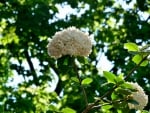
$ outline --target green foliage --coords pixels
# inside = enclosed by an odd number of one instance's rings
[[[150,84],[149,67],[150,69],[148,54],[149,56],[150,32],[149,17],[141,14],[149,15],[149,0],[137,0],[131,8],[124,8],[123,5],[131,6],[133,0],[127,0],[120,4],[114,0],[109,1],[105,0],[83,0],[85,1],[77,0],[27,0],[1,0],[0,3],[0,113],[7,113],[14,112],[19,113],[57,113],[61,112],[68,113],[80,113],[87,107],[81,85],[84,88],[87,95],[87,100],[89,104],[95,102],[95,97],[99,98],[105,96],[96,105],[97,109],[93,109],[88,113],[135,113],[135,110],[129,110],[126,102],[116,102],[125,98],[129,94],[134,91],[130,85],[124,79],[133,68],[133,67],[141,62],[140,67],[132,72],[131,76],[127,77],[127,81],[134,81],[139,83],[143,88],[147,94],[150,94],[150,88],[148,84]],[[51,38],[57,32],[69,26],[75,26],[78,28],[86,31],[93,35],[95,41],[91,53],[88,58],[80,57],[75,57],[65,56],[57,60],[48,56],[47,51],[48,38]],[[106,71],[102,74],[96,68],[101,61],[100,56],[101,51],[107,56],[109,61],[113,63],[112,72]],[[66,5],[74,9],[76,11],[69,13],[63,18],[59,18],[58,14],[60,11],[58,7],[61,6],[65,9]],[[147,113],[150,108],[150,103],[149,103],[141,113]],[[111,90],[114,86],[118,87],[113,91]],[[107,91],[110,91],[109,95],[105,95]],[[74,59],[77,67],[74,67]],[[81,82],[78,78],[77,74],[81,78]],[[103,105],[100,110],[99,105]],[[137,45],[146,45],[141,47]],[[137,103],[132,100],[132,103]],[[16,80],[16,75],[18,79]]]
[[[134,43],[129,42],[131,43],[126,43],[124,44],[124,48],[128,50],[129,51],[137,51],[135,52],[139,51],[139,50],[138,46]]]
[[[121,74],[118,76],[117,76],[114,74],[110,72],[106,71],[103,72],[105,78],[106,78],[108,83],[111,83],[119,85],[125,82],[124,81],[123,79],[124,79],[122,74]]]
[[[149,111],[143,110],[139,113],[149,113]]]
[[[114,74],[110,72],[104,71],[104,73],[103,71],[104,75],[106,78],[109,84],[110,83],[115,83],[116,78],[116,74],[115,76]]]
[[[62,109],[62,113],[76,113],[76,111],[70,108],[67,107]]]
[[[106,111],[112,108],[114,106],[110,105],[105,105],[101,107],[103,108],[102,109]]]
[[[93,79],[88,77],[84,79],[83,79],[81,83],[83,85],[88,85],[93,82]]]
[[[139,105],[139,103],[137,101],[133,100],[128,100],[127,102],[135,105]]]
[[[71,80],[77,83],[79,83],[79,81],[77,77],[71,77]]]
[[[150,54],[146,51],[150,51],[149,50],[145,50],[149,47],[149,45],[143,46],[140,50],[139,47],[134,43],[129,42],[131,43],[126,43],[124,44],[124,48],[128,50],[130,52],[134,54],[135,54],[133,58],[132,57],[132,61],[138,65],[140,62],[140,66],[146,66],[148,64],[148,60],[143,58],[146,57]]]
[[[137,64],[138,64],[142,61],[143,57],[144,56],[138,54],[136,55],[132,58],[132,61],[136,63]],[[143,61],[140,65],[141,66],[146,66],[148,64],[148,60]]]

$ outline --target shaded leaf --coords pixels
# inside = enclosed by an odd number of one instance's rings
[[[79,81],[77,77],[71,77],[71,81],[72,80],[75,82],[79,83]]]
[[[139,105],[139,103],[135,100],[128,100],[127,102],[135,105]]]
[[[118,88],[117,91],[117,93],[124,95],[129,95],[133,92],[129,89]]]
[[[77,59],[80,63],[84,64],[88,64],[88,60],[84,57],[78,56]]]

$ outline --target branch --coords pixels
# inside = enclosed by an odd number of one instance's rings
[[[97,103],[98,105],[100,101],[105,97],[113,92],[118,86],[117,85],[113,85],[115,86],[110,90],[106,92],[106,93],[93,103],[87,106],[86,109],[81,113],[88,113],[90,110],[95,108],[96,105],[97,107]]]
[[[131,72],[130,70],[129,72],[125,78],[124,79],[124,80],[128,79],[135,70],[137,70],[138,67],[147,59],[148,55],[146,56],[133,68],[132,68]]]
[[[118,86],[119,85],[114,85],[112,89],[108,91],[97,100],[93,103],[87,106],[86,109],[81,113],[87,113],[92,109],[94,109],[97,105],[97,103],[98,105],[100,101],[105,97],[112,93]],[[146,56],[134,67],[132,69],[127,75],[124,79],[125,80],[130,77],[133,72],[140,66],[143,62],[144,61],[147,59],[148,55]]]
[[[35,84],[38,85],[39,85],[38,79],[36,73],[36,71],[35,70],[32,62],[28,52],[29,51],[25,50],[24,53],[28,63],[33,76]]]

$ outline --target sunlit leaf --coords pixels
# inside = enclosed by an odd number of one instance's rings
[[[142,109],[141,113],[149,113],[149,111],[143,110]]]
[[[142,57],[142,56],[138,54],[136,55],[132,58],[132,61],[137,64],[139,64],[143,58]],[[146,66],[148,64],[148,60],[143,61],[140,65],[141,66]]]
[[[124,107],[123,105],[123,108],[119,109],[117,109],[117,113],[133,113],[130,111],[133,111],[127,108],[129,107]]]
[[[103,72],[105,78],[106,78],[109,83],[116,83],[116,80],[115,82],[116,78],[116,75],[110,72],[106,71]]]
[[[118,85],[122,84],[126,81],[124,81],[124,76],[123,75],[125,74],[122,73],[118,76],[117,76],[115,80]]]
[[[125,82],[122,78],[118,77],[116,77],[115,82],[119,85],[124,83]]]
[[[118,97],[119,96],[115,94],[117,93],[113,92],[111,95],[111,99],[114,100],[116,100]]]
[[[88,77],[88,78],[83,79],[82,81],[82,85],[88,85],[93,82],[93,79]]]
[[[101,107],[103,108],[102,109],[108,110],[112,108],[114,106],[110,105],[105,105]]]
[[[49,108],[49,110],[54,111],[56,111],[57,108],[53,105],[50,105]]]
[[[117,113],[123,113],[123,111],[119,109],[117,109]]]
[[[125,43],[124,46],[124,48],[128,50],[129,51],[139,51],[139,50],[138,46],[134,43],[128,42],[130,43]]]
[[[132,85],[127,82],[124,83],[119,86],[123,88],[133,89]]]
[[[62,113],[76,113],[76,111],[74,109],[67,107],[62,109]]]

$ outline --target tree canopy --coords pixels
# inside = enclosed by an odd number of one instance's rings
[[[144,46],[150,44],[150,2],[147,0],[1,0],[0,3],[0,112],[9,113],[9,112],[20,113],[53,113],[57,112],[68,113],[80,113],[86,109],[86,104],[82,88],[85,90],[88,103],[93,103],[100,97],[105,95],[108,91],[112,94],[107,94],[102,102],[111,100],[113,94],[111,91],[114,87],[112,80],[110,83],[106,80],[116,77],[127,77],[126,81],[133,82],[137,82],[144,90],[148,96],[150,93],[150,66],[149,62],[146,66],[137,66],[139,62],[139,56],[133,57],[137,51],[133,52],[127,51],[125,48],[125,42],[127,49],[132,49],[126,44],[131,44],[132,46],[136,44],[139,48],[143,46],[147,48],[147,54],[149,54],[149,46]],[[94,42],[91,54],[87,57],[75,57],[78,64],[77,70],[75,71],[73,57],[68,56],[64,56],[58,59],[54,59],[48,55],[47,50],[48,39],[52,37],[55,33],[71,26],[74,26],[82,31],[87,32],[94,37]],[[87,112],[91,113],[125,113],[130,112],[135,113],[137,110],[129,110],[126,108],[119,107],[119,104],[111,103],[113,105],[99,106]],[[100,73],[97,67],[100,60],[100,54],[104,53],[113,66],[109,72]],[[65,18],[59,18],[60,7],[65,8],[66,6],[70,7],[73,12],[65,15]],[[8,84],[14,81],[14,76],[22,77],[24,79],[16,86]],[[150,108],[150,98],[148,104],[142,113],[147,113]],[[80,78],[82,82],[82,87],[76,76],[77,72],[80,74]],[[51,87],[55,87],[54,91],[50,91]],[[56,78],[58,78],[58,83],[53,85],[52,83],[57,82]],[[97,101],[99,105],[101,105],[101,101]],[[132,103],[137,103],[132,101]]]

